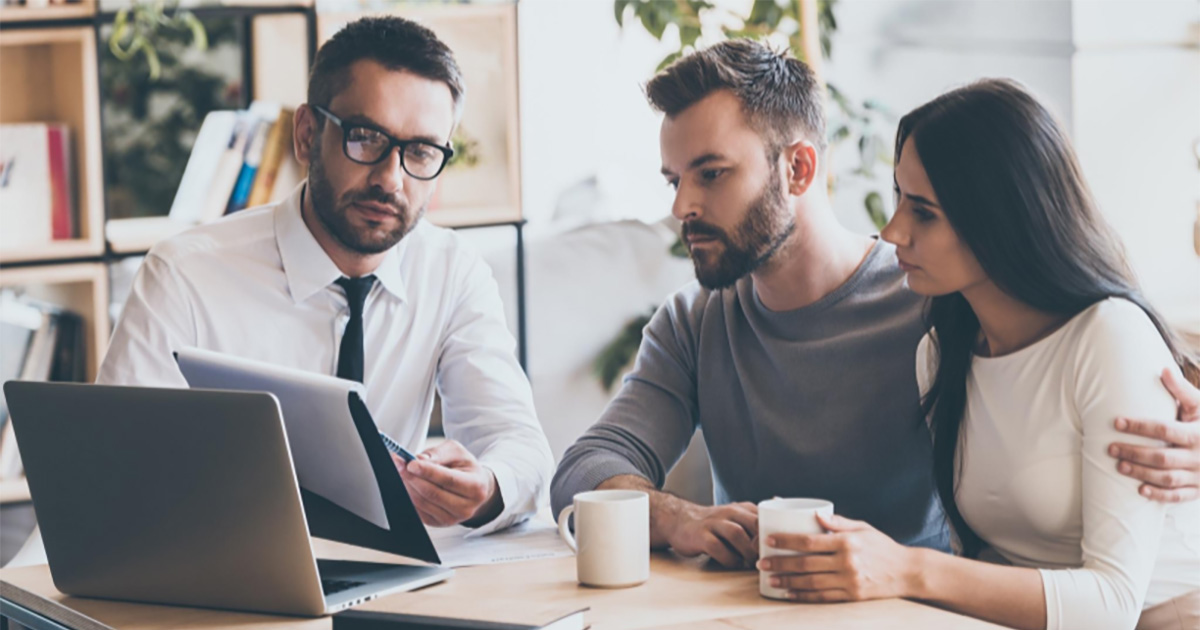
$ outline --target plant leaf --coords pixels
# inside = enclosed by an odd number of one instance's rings
[[[688,249],[681,236],[678,236],[669,249],[669,253],[673,256],[679,258],[689,258],[690,256]]]
[[[677,60],[682,57],[682,51],[677,51],[670,54],[661,61],[655,69],[655,73],[660,72]]]
[[[882,230],[888,223],[888,218],[884,206],[882,196],[876,191],[872,191],[864,198],[864,205],[868,215],[872,222],[878,230]]]
[[[618,26],[624,28],[623,20],[626,7],[631,4],[632,0],[615,0],[614,5],[614,12]]]

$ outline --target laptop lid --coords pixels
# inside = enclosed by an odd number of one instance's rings
[[[266,393],[158,389],[58,383],[8,382],[4,388],[55,585],[62,592],[80,596],[318,616],[326,610],[277,399]]]

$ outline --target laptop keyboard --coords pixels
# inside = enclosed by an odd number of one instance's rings
[[[328,596],[334,594],[360,586],[364,585],[366,582],[347,580],[323,579],[321,582],[324,595]]]

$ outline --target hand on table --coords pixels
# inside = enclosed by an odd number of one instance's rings
[[[664,533],[668,544],[677,553],[689,557],[705,553],[726,568],[751,568],[758,557],[757,528],[757,505],[744,502],[710,507],[688,504],[672,517]]]

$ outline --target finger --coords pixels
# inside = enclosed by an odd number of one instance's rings
[[[440,506],[430,502],[415,492],[411,492],[410,496],[413,505],[424,524],[434,526],[440,527],[452,525],[458,522],[453,515]]]
[[[722,515],[738,525],[748,534],[750,538],[756,538],[758,530],[758,522],[756,510],[749,510],[742,504],[734,504]]]
[[[775,575],[771,579],[772,586],[800,591],[815,591],[837,589],[845,586],[845,577],[836,573],[815,573],[802,575],[790,574]]]
[[[769,547],[803,552],[832,553],[843,549],[845,544],[843,537],[839,534],[814,534],[816,535],[775,533],[768,536],[767,543]]]
[[[1149,499],[1162,503],[1178,503],[1182,502],[1193,501],[1200,497],[1200,488],[1193,487],[1170,490],[1163,489],[1149,484],[1143,484],[1139,490],[1140,494]]]
[[[788,596],[791,600],[800,602],[811,603],[844,602],[852,600],[849,594],[845,589],[832,589],[821,591],[789,591]]]
[[[440,514],[434,514],[426,510],[423,502],[418,501],[414,501],[413,504],[423,524],[428,526],[441,527],[446,525],[445,520],[445,516]]]
[[[872,529],[870,525],[865,522],[851,519],[836,514],[827,516],[820,514],[815,515],[823,528],[832,532],[840,532],[859,531]]]
[[[712,531],[725,541],[730,548],[734,549],[740,556],[743,566],[752,566],[757,559],[758,553],[751,538],[742,526],[733,522],[726,521],[713,524]]]
[[[1190,469],[1200,466],[1200,456],[1187,449],[1177,448],[1150,447],[1123,443],[1112,443],[1109,448],[1109,454],[1122,461],[1158,469]]]
[[[1169,368],[1164,368],[1161,378],[1164,385],[1179,405],[1179,413],[1177,419],[1186,422],[1200,421],[1200,391],[1189,383],[1175,376],[1175,372]]]
[[[1116,418],[1115,427],[1122,432],[1162,441],[1174,446],[1192,448],[1200,445],[1200,430],[1197,430],[1197,425],[1147,420],[1137,420],[1126,418]]]
[[[720,538],[712,532],[706,532],[704,539],[703,549],[706,554],[723,566],[729,568],[740,568],[741,564],[741,557]]]
[[[1162,470],[1123,462],[1118,465],[1118,471],[1125,475],[1163,489],[1181,489],[1200,485],[1200,476],[1193,472],[1174,469],[1168,470]]]
[[[474,462],[475,458],[465,447],[455,440],[446,440],[423,451],[417,456],[419,460],[432,462],[447,466],[452,466],[459,462],[466,461]]]
[[[834,572],[841,570],[842,564],[839,555],[829,554],[815,554],[799,556],[776,556],[759,560],[758,569],[765,571],[788,573],[811,573]]]
[[[446,491],[475,502],[486,500],[487,487],[481,480],[478,471],[467,472],[450,468],[424,460],[415,460],[408,464],[407,472],[414,476],[425,480],[441,488]]]
[[[455,518],[456,522],[464,519],[474,512],[477,504],[462,497],[446,491],[422,478],[409,476],[405,481],[411,495],[415,494],[426,504]]]

